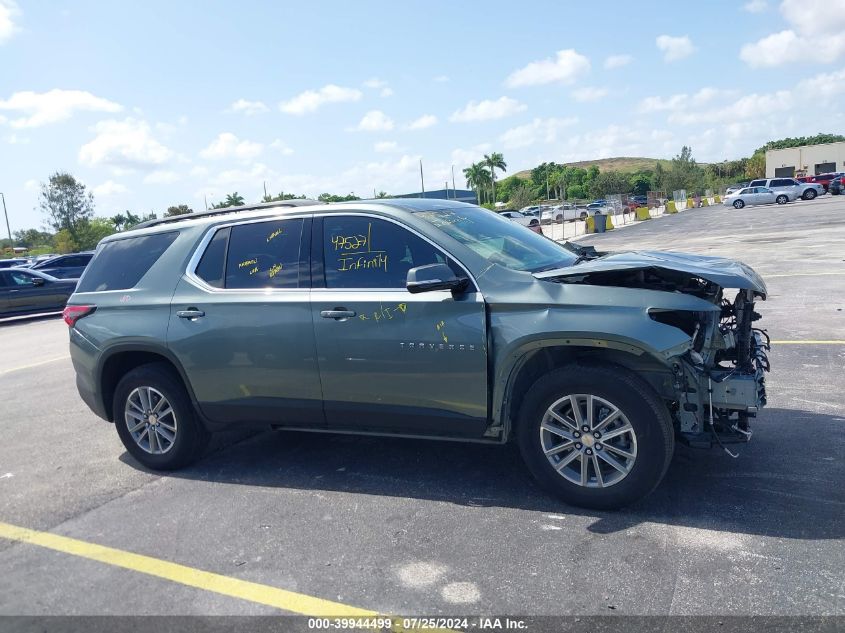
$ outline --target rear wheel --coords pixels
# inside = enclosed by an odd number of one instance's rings
[[[516,434],[522,456],[531,473],[546,488],[570,504],[597,509],[613,509],[629,504],[647,495],[659,484],[670,462],[674,448],[673,428],[667,408],[647,383],[628,370],[610,365],[574,365],[553,371],[537,381],[527,394],[520,411]]]
[[[563,215],[561,214],[562,215],[557,215],[555,219],[556,223],[561,224],[563,223]]]
[[[580,214],[580,218],[582,221],[587,219],[588,215],[585,211]]]
[[[200,457],[209,439],[209,433],[197,418],[187,393],[178,375],[166,363],[153,363],[132,369],[121,379],[115,390],[113,407],[116,430],[127,451],[144,466],[157,470],[172,470],[188,465]]]
[[[808,189],[802,196],[804,200],[810,200],[814,199],[817,195],[817,192],[813,189]]]
[[[741,200],[736,200],[733,204],[734,208],[737,209],[742,209],[745,205],[745,203]]]
[[[777,204],[786,204],[788,201],[788,197],[785,195],[778,195],[776,199]]]

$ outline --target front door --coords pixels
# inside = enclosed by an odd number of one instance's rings
[[[412,294],[405,289],[407,273],[413,267],[435,263],[448,263],[461,277],[467,274],[431,243],[392,220],[366,215],[328,214],[314,221],[312,307],[326,419],[329,428],[410,434],[479,437],[487,427],[487,354],[484,300],[475,287],[455,296],[447,290]]]
[[[184,368],[204,415],[214,423],[255,422],[292,426],[323,427],[324,423],[309,296],[308,254],[310,241],[310,217],[243,222],[217,229],[195,266],[179,283],[172,299],[168,344]]]

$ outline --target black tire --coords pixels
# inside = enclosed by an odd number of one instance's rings
[[[587,219],[588,215],[586,212],[582,212],[580,215],[580,220],[582,220],[582,221]]]
[[[788,196],[784,195],[778,195],[776,199],[776,203],[779,204],[786,204],[789,200],[788,201]]]
[[[733,204],[734,208],[737,209],[742,209],[745,205],[744,201],[740,200],[736,200]]]
[[[561,224],[563,223],[563,215],[557,215],[555,219],[556,223]]]
[[[816,196],[817,198],[817,192],[813,189],[809,189],[804,192],[804,193],[802,197],[804,200],[813,200]]]
[[[595,509],[617,509],[645,497],[660,483],[670,463],[674,450],[674,436],[672,422],[667,407],[648,384],[629,370],[613,365],[572,365],[553,371],[538,380],[529,390],[521,407],[517,423],[516,438],[523,458],[529,470],[542,486],[571,505]],[[618,481],[606,487],[586,487],[570,481],[560,474],[545,455],[541,441],[541,424],[548,408],[558,400],[571,394],[589,394],[612,403],[624,414],[634,431],[636,440],[636,458],[628,473]]]
[[[115,425],[119,436],[127,451],[140,463],[153,470],[174,470],[189,465],[201,457],[211,435],[197,417],[185,388],[178,374],[167,363],[151,363],[136,368],[127,373],[119,382],[115,390],[113,405]],[[141,387],[151,387],[165,397],[172,408],[177,422],[175,436],[169,449],[160,455],[148,452],[135,441],[127,425],[125,411],[127,400],[134,390]]]
[[[529,226],[537,226],[540,224],[538,220],[534,219],[530,221]]]

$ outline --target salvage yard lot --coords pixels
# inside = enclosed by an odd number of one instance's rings
[[[165,476],[145,471],[125,453],[112,427],[94,417],[76,394],[64,323],[55,318],[8,322],[0,326],[0,390],[5,430],[0,450],[0,534],[3,523],[44,531],[373,611],[403,614],[845,614],[845,488],[845,397],[842,374],[845,355],[845,196],[737,211],[720,206],[698,209],[579,240],[600,250],[663,249],[736,257],[753,266],[767,281],[771,298],[757,307],[773,340],[768,405],[754,425],[755,436],[735,460],[723,452],[679,449],[661,488],[641,503],[614,513],[573,509],[544,494],[532,483],[514,448],[298,433],[231,434],[216,440],[208,457],[189,469]],[[74,555],[0,538],[0,614],[249,614],[281,612],[249,592],[237,598],[210,591],[210,584],[191,586]],[[275,605],[306,612],[304,600],[292,596]]]

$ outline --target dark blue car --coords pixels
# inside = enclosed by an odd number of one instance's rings
[[[27,315],[60,311],[64,308],[70,295],[74,292],[76,285],[76,279],[70,280],[58,279],[42,272],[19,268],[0,269],[0,318]]]
[[[79,279],[93,256],[94,252],[82,252],[70,254],[61,255],[38,262],[31,267],[32,270],[36,270],[57,278],[64,279]]]

